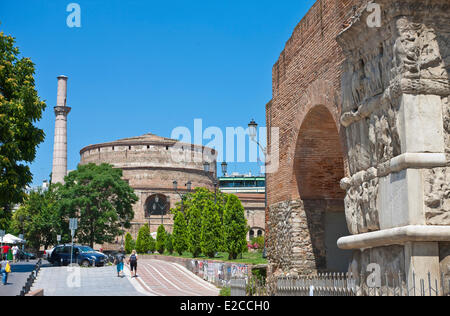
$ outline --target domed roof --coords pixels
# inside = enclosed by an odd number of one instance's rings
[[[199,148],[203,149],[207,147],[202,146],[184,143],[179,142],[176,140],[159,136],[151,133],[140,136],[126,138],[115,141],[110,142],[91,145],[85,147],[85,148],[81,149],[80,154],[82,154],[86,151],[98,148],[113,146],[137,146],[141,145],[146,146],[150,145],[159,146],[167,146],[171,147],[178,143],[179,144],[187,146],[193,148]],[[215,153],[215,151],[213,148],[212,152]]]
[[[119,140],[118,140],[113,143],[121,144],[140,143],[138,144],[143,143],[148,144],[146,143],[159,144],[172,144],[178,141],[176,141],[176,140],[159,136],[151,133],[150,133],[139,136],[127,138],[126,138]]]

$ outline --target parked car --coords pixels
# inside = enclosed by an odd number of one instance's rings
[[[98,252],[87,246],[79,245],[73,245],[73,252],[71,257],[72,245],[61,245],[55,247],[48,258],[48,260],[51,264],[58,265],[69,265],[72,256],[72,262],[80,265],[85,267],[94,266],[104,266],[108,262],[108,258],[105,254]]]
[[[21,260],[32,260],[37,258],[37,256],[35,254],[20,250],[18,252],[18,259]]]
[[[56,246],[52,248],[44,251],[44,253],[43,258],[47,260],[49,260],[50,257],[51,259],[51,255]]]

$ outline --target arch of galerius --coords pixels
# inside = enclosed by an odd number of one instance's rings
[[[316,3],[298,25],[273,69],[273,98],[266,108],[268,126],[280,128],[279,167],[277,171],[267,175],[268,208],[266,212],[266,228],[269,265],[269,284],[273,284],[278,276],[305,274],[330,271],[362,271],[371,263],[379,264],[383,275],[401,272],[405,282],[412,282],[412,274],[425,279],[428,273],[441,283],[441,275],[449,278],[450,254],[450,147],[449,71],[450,51],[449,3],[445,0],[379,0],[375,3],[381,7],[381,24],[375,27],[366,22],[372,17],[367,1],[323,0]]]

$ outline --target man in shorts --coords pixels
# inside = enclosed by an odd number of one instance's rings
[[[124,263],[125,255],[124,256],[122,249],[121,252],[118,253],[115,258],[115,262],[117,267],[117,276],[119,277],[123,276]]]

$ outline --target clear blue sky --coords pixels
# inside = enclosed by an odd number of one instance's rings
[[[193,119],[202,118],[204,127],[245,127],[251,118],[265,126],[265,105],[272,97],[272,68],[295,27],[316,0],[279,1],[257,0],[196,0],[192,1],[80,0],[76,1],[54,0],[0,0],[0,30],[15,37],[22,56],[30,57],[36,65],[36,82],[39,96],[47,102],[47,109],[38,125],[46,132],[46,141],[41,144],[35,161],[31,166],[36,186],[50,175],[53,151],[54,121],[53,108],[56,102],[57,75],[69,75],[68,105],[72,107],[68,125],[68,169],[75,169],[79,161],[79,150],[87,145],[150,133],[170,138],[171,131],[178,126],[193,128]],[[81,6],[81,28],[68,28],[66,6],[74,1]],[[254,163],[237,163],[229,166],[229,171],[258,173],[258,166]]]

